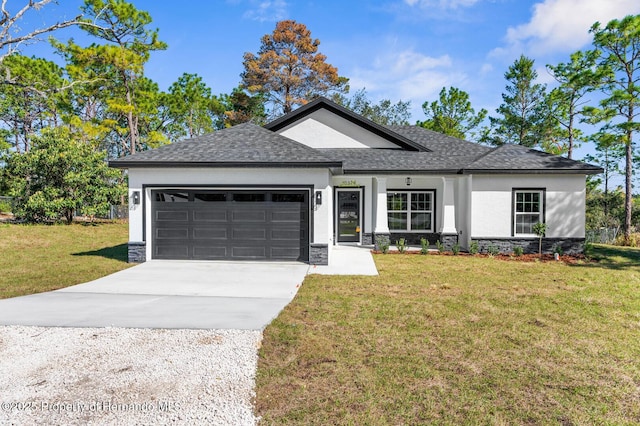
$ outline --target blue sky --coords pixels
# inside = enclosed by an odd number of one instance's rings
[[[588,30],[595,21],[605,23],[614,18],[640,13],[640,0],[309,0],[186,0],[182,1],[132,0],[137,8],[149,12],[162,40],[168,44],[167,51],[155,52],[146,67],[146,74],[164,90],[184,72],[199,74],[215,93],[228,93],[239,84],[244,52],[257,52],[262,36],[273,31],[276,22],[283,19],[293,19],[306,25],[321,42],[320,51],[328,56],[327,61],[338,68],[339,74],[350,79],[351,92],[364,87],[372,100],[412,101],[412,121],[423,120],[422,102],[435,100],[442,87],[455,86],[469,93],[474,108],[487,108],[494,115],[505,86],[504,72],[521,53],[535,59],[541,82],[552,84],[553,80],[546,72],[545,65],[568,61],[571,52],[589,47],[591,39]],[[50,4],[25,19],[22,28],[77,14],[82,0],[63,0],[61,5]],[[55,34],[58,39],[65,40],[71,37],[82,43],[78,29],[66,29]],[[26,47],[24,53],[46,56],[46,47]],[[578,158],[585,153],[578,151]]]

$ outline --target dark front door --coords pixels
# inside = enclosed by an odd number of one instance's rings
[[[360,191],[339,191],[337,207],[338,211],[338,222],[337,226],[338,230],[338,242],[360,242]]]

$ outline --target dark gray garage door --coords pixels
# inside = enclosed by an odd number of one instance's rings
[[[214,259],[237,260],[293,260],[308,261],[309,227],[309,192],[297,190],[230,191],[180,190],[153,190],[152,195],[152,243],[154,259]]]

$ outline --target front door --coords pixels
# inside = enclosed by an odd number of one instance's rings
[[[337,207],[338,218],[337,225],[338,236],[336,241],[340,242],[360,242],[360,234],[361,230],[360,217],[360,191],[338,191],[337,194],[338,198]]]

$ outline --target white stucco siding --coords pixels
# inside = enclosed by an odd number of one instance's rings
[[[321,109],[300,120],[278,132],[282,135],[313,148],[400,148],[388,140],[374,134],[367,130],[336,115],[329,111]]]
[[[512,189],[545,189],[545,220],[548,226],[547,237],[554,238],[583,238],[585,234],[585,176],[581,175],[473,175],[472,179],[471,206],[471,228],[470,232],[472,238],[507,238],[512,236]]]
[[[140,205],[134,206],[130,209],[129,226],[130,230],[129,238],[131,242],[142,242],[146,234],[147,252],[147,259],[151,259],[151,242],[149,237],[151,233],[151,190],[163,187],[170,188],[188,188],[192,187],[217,189],[238,187],[253,188],[267,187],[280,188],[292,186],[313,186],[314,191],[322,191],[322,205],[316,206],[313,212],[313,232],[312,243],[322,243],[332,245],[332,193],[330,185],[330,172],[326,169],[288,169],[212,168],[145,168],[145,169],[129,169],[129,194],[131,198],[133,191],[140,191],[144,198]],[[145,193],[142,186],[148,186]],[[313,193],[309,196],[314,197]]]

